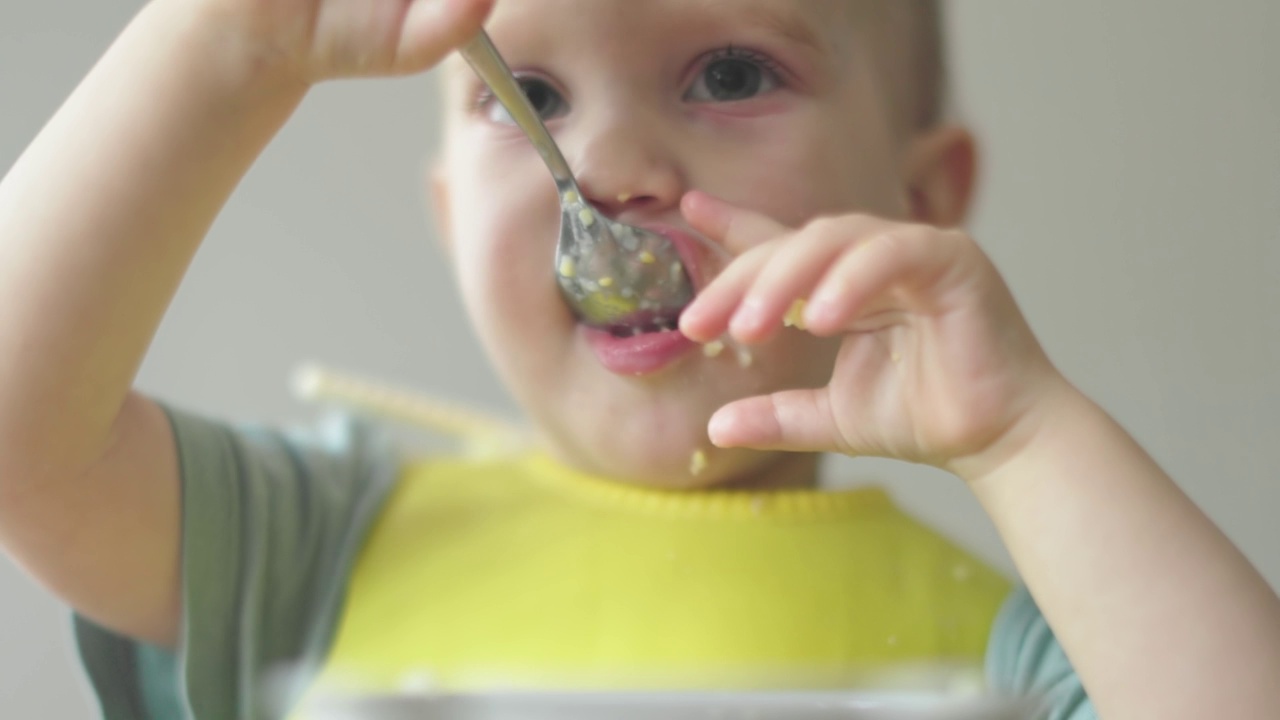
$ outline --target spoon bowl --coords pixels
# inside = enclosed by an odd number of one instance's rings
[[[555,277],[565,302],[577,318],[586,325],[619,334],[675,328],[680,312],[694,299],[694,288],[684,263],[672,242],[656,232],[613,221],[588,202],[563,156],[515,78],[484,30],[459,52],[491,90],[518,127],[523,130],[544,161],[555,180],[562,211],[560,233],[554,260]]]
[[[575,191],[561,196],[562,211],[560,239],[556,254],[556,278],[562,293],[585,324],[618,333],[675,330],[680,313],[693,299],[694,291],[685,266],[674,245],[669,239],[653,231],[613,221],[582,200]]]

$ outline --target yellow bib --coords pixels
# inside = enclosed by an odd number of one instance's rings
[[[870,674],[897,666],[939,662],[980,667],[992,622],[1010,587],[1004,578],[895,508],[879,488],[839,492],[670,492],[631,488],[574,473],[539,455],[492,461],[435,461],[409,466],[367,541],[350,581],[347,603],[328,663],[315,687],[387,691],[425,682],[436,690],[527,689],[823,689],[856,687]]]

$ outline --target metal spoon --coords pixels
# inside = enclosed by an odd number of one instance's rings
[[[555,273],[562,296],[575,315],[586,325],[621,333],[674,329],[681,311],[692,301],[695,292],[685,267],[672,242],[656,232],[612,221],[587,202],[563,156],[512,73],[484,31],[459,52],[491,90],[538,151],[556,182],[562,211],[560,233],[555,255]]]

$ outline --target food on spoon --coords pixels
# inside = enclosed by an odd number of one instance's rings
[[[572,257],[565,256],[567,257],[562,258],[559,269],[560,275],[566,278],[572,278],[576,277],[576,265]]]

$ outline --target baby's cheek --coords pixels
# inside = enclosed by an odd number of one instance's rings
[[[464,290],[470,303],[479,307],[488,321],[508,325],[544,315],[554,286],[549,262],[539,262],[540,258],[510,252],[499,242],[492,242],[485,245],[478,244],[459,260],[465,264],[460,269]]]
[[[807,162],[805,158],[787,154],[784,149],[767,148],[747,162],[735,162],[721,167],[707,187],[701,188],[734,204],[763,214],[789,227],[799,227],[817,215],[830,213],[850,206],[854,194],[846,181],[835,177],[815,162]]]
[[[841,123],[834,123],[822,116],[798,118],[786,132],[774,133],[773,141],[759,144],[726,165],[720,179],[739,196],[738,204],[760,211],[789,226],[800,226],[817,216],[855,211],[877,212],[884,209],[884,198],[894,195],[889,189],[896,187],[896,175],[887,148]]]

